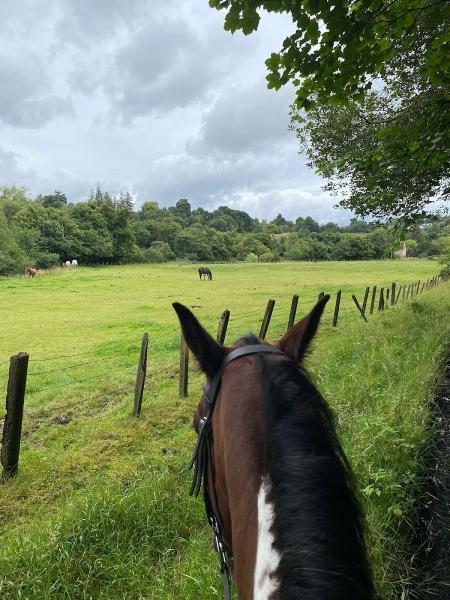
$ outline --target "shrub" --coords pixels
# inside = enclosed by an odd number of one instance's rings
[[[255,253],[251,252],[246,256],[245,261],[246,262],[253,263],[258,262],[258,257]]]

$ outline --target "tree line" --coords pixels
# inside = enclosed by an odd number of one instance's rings
[[[178,260],[187,260],[203,262],[224,261],[268,262],[282,260],[351,260],[390,258],[398,245],[392,225],[371,223],[353,218],[348,226],[340,226],[331,222],[321,225],[310,217],[287,220],[280,214],[270,222],[260,221],[244,212],[223,206],[211,211],[200,208],[193,209],[187,199],[179,199],[174,206],[160,208],[156,202],[145,202],[139,209],[134,210],[132,197],[127,192],[115,197],[97,187],[85,202],[71,203],[61,191],[31,199],[23,188],[3,187],[0,191],[0,275],[7,275],[23,271],[26,265],[44,269],[60,265],[65,261],[76,258],[80,264],[91,265],[110,263],[157,263]],[[435,256],[441,254],[450,234],[450,218],[441,217],[431,221],[416,224],[410,230],[405,243],[410,256]]]

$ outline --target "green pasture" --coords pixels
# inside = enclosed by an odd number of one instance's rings
[[[350,296],[354,292],[360,300],[367,285],[387,286],[427,280],[438,272],[439,266],[431,260],[212,265],[213,282],[199,281],[195,265],[179,264],[89,268],[48,273],[33,280],[22,277],[0,279],[0,374],[2,394],[6,385],[8,356],[22,350],[31,353],[20,467],[17,479],[0,483],[0,598],[134,599],[221,598],[221,582],[200,502],[187,497],[189,476],[184,469],[195,440],[190,422],[203,379],[191,361],[189,399],[178,400],[178,354],[180,335],[171,302],[181,301],[191,308],[214,335],[223,309],[232,310],[227,342],[250,330],[258,332],[268,298],[277,300],[267,339],[276,339],[285,331],[292,294],[300,294],[299,316],[309,311],[321,290],[333,294],[308,365],[319,387],[335,411],[340,434],[359,481],[367,514],[371,556],[383,599],[410,598],[409,542],[414,533],[412,500],[418,485],[416,476],[426,438],[428,403],[439,380],[449,334],[450,287],[445,284],[362,322]],[[142,333],[150,335],[148,373],[141,420],[131,418],[133,389]],[[335,292],[340,288],[344,295],[338,328],[330,326]]]

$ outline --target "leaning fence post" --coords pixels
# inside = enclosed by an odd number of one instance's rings
[[[395,304],[397,304],[399,300],[401,293],[402,293],[403,285],[401,285],[398,290],[398,292],[395,300]]]
[[[260,340],[261,339],[265,339],[273,311],[274,306],[275,304],[275,300],[271,299],[269,299],[266,309],[264,317],[262,323],[259,335]]]
[[[146,332],[143,337],[141,345],[141,349],[136,379],[135,388],[134,403],[133,414],[135,417],[139,417],[141,413],[142,400],[145,382],[147,366],[148,337],[148,335]]]
[[[361,306],[360,305],[355,295],[353,294],[352,293],[352,298],[355,304],[359,311],[361,316],[365,321],[366,322],[368,322],[366,317]]]
[[[393,306],[395,305],[396,297],[396,283],[394,282],[392,282],[391,287],[391,305]]]
[[[227,308],[222,314],[220,319],[217,336],[217,341],[222,345],[224,344],[228,325],[230,316],[230,312]]]
[[[1,454],[1,463],[3,467],[3,472],[5,476],[12,477],[16,475],[18,468],[23,416],[23,412],[29,355],[26,353],[20,353],[11,357],[10,362],[8,383],[6,401],[6,413],[3,428],[3,432]]]
[[[362,310],[365,315],[367,304],[368,298],[370,290],[370,286],[366,287],[362,305]]]
[[[179,397],[184,398],[188,396],[188,377],[189,355],[189,349],[183,335],[182,335],[181,339],[180,352],[180,362],[179,385]]]
[[[406,301],[405,300],[406,288],[406,284],[403,284],[402,287],[402,302]]]
[[[295,294],[292,298],[290,312],[288,322],[287,329],[290,329],[293,325],[295,321],[296,313],[298,304],[299,296]]]
[[[390,291],[390,288],[386,288],[385,303],[386,309],[389,305]]]
[[[372,315],[374,311],[375,301],[376,300],[377,286],[374,286],[372,292],[371,302],[370,309],[370,314]]]
[[[384,288],[381,288],[380,291],[379,298],[378,309],[379,311],[384,309]]]
[[[340,289],[337,293],[335,306],[333,318],[333,326],[335,327],[337,326],[341,297],[341,291]]]

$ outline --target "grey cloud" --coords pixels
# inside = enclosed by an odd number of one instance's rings
[[[209,151],[218,151],[236,153],[263,148],[267,151],[273,151],[272,145],[278,142],[285,143],[290,141],[291,137],[287,130],[289,122],[288,113],[289,106],[292,101],[292,90],[286,87],[278,92],[267,90],[263,81],[258,81],[255,85],[244,88],[232,87],[223,90],[219,98],[209,112],[205,115],[199,137],[193,144],[194,151],[202,152]]]
[[[125,121],[129,121],[136,117],[186,107],[195,102],[205,101],[205,96],[228,71],[231,57],[221,55],[216,38],[210,35],[199,36],[191,29],[187,20],[181,19],[162,19],[149,21],[138,34],[131,36],[127,43],[118,51],[115,61],[115,81],[110,80],[110,73],[106,75],[104,85],[106,93],[113,92],[114,107],[119,110]]]
[[[2,84],[2,91],[0,97],[0,120],[9,125],[34,128],[41,126],[58,116],[71,114],[73,108],[70,99],[49,93],[50,81],[45,69],[43,62],[31,56],[21,56],[19,60],[13,61],[9,56],[7,60],[3,55],[0,59],[0,80]]]

